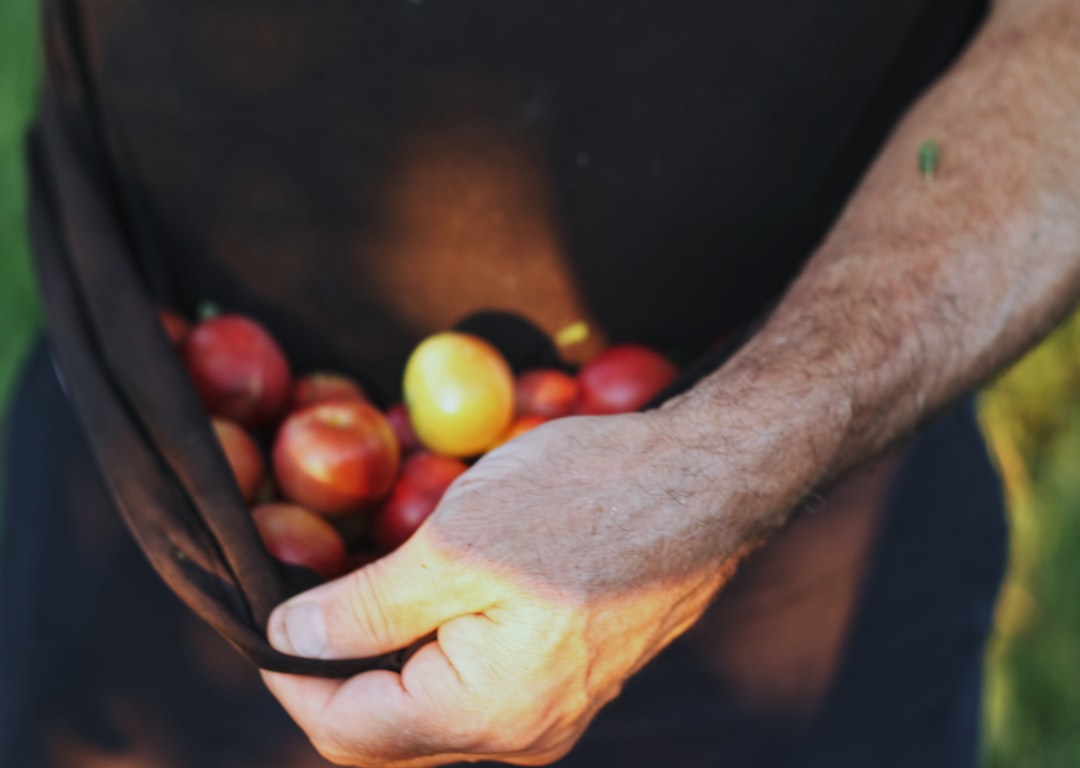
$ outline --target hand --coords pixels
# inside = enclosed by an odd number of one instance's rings
[[[568,752],[601,707],[617,695],[626,679],[696,621],[727,577],[740,544],[735,526],[718,523],[718,482],[675,435],[672,410],[622,416],[568,418],[548,423],[485,456],[450,488],[437,510],[405,545],[380,561],[280,605],[270,620],[269,639],[281,651],[320,658],[362,657],[399,649],[435,631],[438,637],[413,655],[400,673],[369,672],[343,682],[263,672],[267,684],[325,757],[337,763],[371,766],[427,766],[483,757],[525,765],[547,764]]]

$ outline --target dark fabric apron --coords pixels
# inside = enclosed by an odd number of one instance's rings
[[[273,602],[299,586],[260,555],[222,469],[194,449],[211,439],[157,332],[142,327],[154,302],[189,310],[206,297],[262,319],[301,368],[331,367],[354,372],[383,403],[396,399],[402,360],[418,339],[480,309],[510,310],[548,333],[577,318],[589,321],[596,342],[630,339],[652,343],[692,361],[719,336],[753,325],[819,241],[898,115],[962,48],[984,10],[980,2],[596,2],[195,2],[45,2],[47,69],[41,120],[31,145],[35,245],[65,398],[42,348],[32,362],[13,408],[8,440],[0,646],[0,765],[79,765],[89,751],[151,750],[147,765],[320,765],[238,655],[190,611],[190,606],[259,664],[285,664],[262,647],[259,628]],[[966,406],[927,431],[909,450],[883,520],[843,659],[820,712],[811,723],[743,711],[686,642],[678,642],[630,683],[567,761],[567,765],[971,765],[981,652],[1002,567],[1004,531],[996,482]],[[177,601],[147,566],[145,554],[189,606]],[[122,527],[110,491],[137,537],[137,547]]]

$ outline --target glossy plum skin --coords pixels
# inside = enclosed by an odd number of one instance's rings
[[[170,339],[175,347],[181,347],[191,329],[190,323],[180,314],[172,310],[164,308],[158,308],[158,317],[167,335]]]
[[[272,462],[280,490],[284,497],[325,515],[343,515],[373,505],[389,491],[397,474],[400,458],[397,440],[386,417],[367,402],[354,400],[318,403],[289,415],[281,426],[274,444]]]
[[[579,396],[579,384],[576,378],[565,372],[555,369],[536,369],[523,374],[515,381],[515,409],[517,417],[538,416],[547,419],[563,417],[573,413]]]
[[[401,473],[388,497],[375,513],[372,526],[372,534],[376,545],[383,551],[391,551],[405,542],[434,510],[445,492],[458,476],[467,471],[467,466],[459,460],[425,451],[410,455],[403,463]]]
[[[266,478],[266,468],[260,449],[252,437],[239,425],[228,420],[215,418],[211,424],[221,445],[245,502],[250,504],[255,500],[261,489]]]
[[[283,352],[268,332],[252,319],[238,315],[221,315],[199,323],[189,332],[182,346],[182,356],[193,383],[211,415],[227,418],[249,429],[257,429],[275,422],[284,412],[292,392],[292,378],[289,364]]]
[[[421,444],[412,427],[408,412],[403,403],[396,403],[386,410],[386,416],[398,440],[402,455],[407,455],[421,449]]]
[[[345,544],[333,526],[319,515],[299,505],[283,503],[271,503],[261,505],[252,510],[254,522],[264,544],[272,556],[283,562],[310,568],[329,581],[347,572],[347,556]]]
[[[423,446],[440,454],[461,458],[479,455],[489,448],[505,431],[514,416],[514,381],[511,369],[499,351],[483,339],[459,332],[444,332],[429,337],[418,345],[407,362],[403,382],[404,399],[413,429]]]
[[[612,347],[599,355],[582,368],[578,376],[580,390],[575,412],[579,414],[596,415],[626,413],[638,410],[675,379],[678,372],[676,368],[669,360],[650,348],[632,344],[625,344]]]
[[[315,372],[303,376],[297,380],[294,386],[289,408],[291,412],[322,402],[331,402],[341,400],[369,400],[363,388],[350,378],[341,374],[326,372]]]

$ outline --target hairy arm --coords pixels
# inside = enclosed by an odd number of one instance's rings
[[[720,453],[739,466],[747,497],[742,504],[750,529],[779,525],[799,497],[910,432],[928,415],[989,377],[1051,329],[1075,303],[1080,289],[1080,2],[1000,2],[978,39],[944,79],[925,96],[898,127],[834,227],[763,328],[729,365],[672,406],[686,415],[684,430],[707,453]],[[939,165],[929,179],[918,172],[918,148],[930,138],[940,145]]]
[[[1003,0],[970,50],[899,126],[838,222],[760,332],[728,365],[677,400],[650,414],[564,419],[549,423],[487,455],[454,484],[430,519],[402,548],[351,575],[290,600],[271,617],[270,641],[284,651],[327,658],[384,653],[437,631],[437,639],[416,652],[401,673],[369,672],[343,682],[264,673],[267,684],[325,755],[346,765],[427,766],[483,756],[521,764],[549,763],[570,749],[599,709],[618,693],[626,679],[696,621],[729,577],[739,556],[784,523],[803,496],[914,430],[920,421],[994,372],[1045,333],[1073,305],[1080,286],[1080,3],[1076,0]],[[917,148],[931,136],[941,144],[941,163],[930,181],[917,172]]]

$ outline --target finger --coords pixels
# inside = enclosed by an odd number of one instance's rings
[[[440,762],[446,762],[448,757],[463,758],[465,753],[457,746],[461,739],[457,734],[465,729],[454,704],[462,695],[460,679],[435,642],[426,645],[410,659],[408,678],[415,685],[412,690],[406,688],[405,677],[391,672],[381,671],[362,674],[344,682],[267,672],[262,672],[265,683],[322,754],[333,761],[351,764],[424,764],[426,758],[441,754]]]
[[[483,759],[495,760],[518,765],[546,765],[565,755],[577,739],[569,739],[552,747],[538,750],[495,751],[504,744],[499,738],[481,737],[471,731],[482,727],[461,712],[447,713],[448,702],[433,703],[419,690],[408,691],[398,675],[388,672],[367,673],[350,682],[346,691],[342,682],[262,671],[264,682],[322,755],[332,762],[343,765],[377,765],[416,768]],[[419,655],[423,670],[417,669],[416,676],[428,679],[448,679],[437,670],[446,669],[433,643]]]
[[[461,760],[494,759],[524,765],[545,763],[567,751],[575,738],[548,743],[542,737],[544,730],[521,705],[530,696],[491,684],[495,682],[485,669],[478,680],[471,679],[469,670],[447,652],[441,633],[438,641],[426,644],[413,656],[400,675],[390,675],[383,680],[355,678],[338,690],[321,716],[350,734],[363,733],[363,742],[352,741],[351,758],[363,764],[376,761],[414,765],[440,765]],[[467,616],[449,622],[444,629],[488,622],[482,617]],[[478,626],[464,634],[485,633]]]
[[[300,727],[320,754],[332,762],[343,765],[358,765],[363,754],[388,751],[367,738],[368,708],[359,708],[348,716],[352,726],[339,722],[340,714],[329,715],[330,706],[347,682],[272,672],[262,670],[261,674],[264,682],[286,711]],[[378,671],[364,674],[353,680],[363,680],[365,687],[372,691],[369,697],[388,706],[399,688],[399,676],[391,672]]]
[[[485,577],[481,571],[462,567],[456,559],[431,547],[422,530],[393,553],[337,580],[295,597],[278,607],[269,618],[268,639],[277,650],[294,655],[328,659],[372,656],[401,649],[433,632],[442,624],[455,617],[484,611],[498,599],[495,580]]]
[[[531,695],[522,696],[523,685],[513,685],[513,673],[491,669],[490,659],[476,658],[477,647],[491,648],[490,638],[493,622],[486,617],[470,615],[451,620],[440,629],[437,641],[424,645],[409,661],[400,675],[388,672],[365,673],[343,683],[263,672],[267,684],[325,757],[341,764],[379,765],[398,768],[440,765],[467,759],[489,758],[522,765],[543,765],[566,753],[579,734],[560,726],[555,733],[543,719],[536,720]]]
[[[344,682],[337,680],[259,670],[265,685],[278,700],[286,711],[301,727],[313,742],[319,737],[318,719],[315,714],[325,710]],[[371,674],[394,674],[387,672],[379,672]]]

